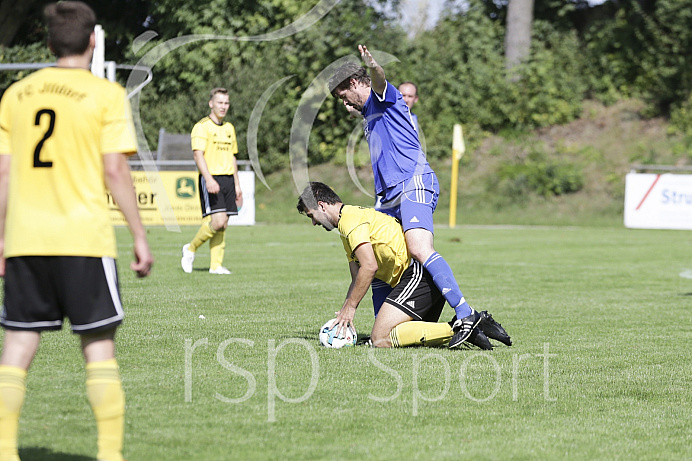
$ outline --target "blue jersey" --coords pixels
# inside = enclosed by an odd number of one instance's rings
[[[401,94],[394,86],[387,81],[383,98],[372,91],[362,110],[365,121],[364,126],[365,136],[368,141],[374,177],[376,194],[381,195],[388,189],[414,176],[433,172],[428,163],[422,148],[408,107],[405,103]]]

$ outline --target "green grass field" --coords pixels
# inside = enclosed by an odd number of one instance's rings
[[[365,347],[331,350],[318,346],[317,330],[341,305],[349,282],[348,269],[338,236],[310,226],[306,219],[304,225],[261,225],[228,230],[226,263],[235,273],[227,277],[208,275],[208,247],[200,249],[193,274],[184,274],[179,266],[180,247],[194,235],[193,227],[176,234],[157,227],[148,230],[156,261],[152,277],[139,281],[129,271],[130,239],[126,230],[118,228],[121,289],[128,317],[118,336],[118,353],[127,399],[125,455],[128,460],[292,460],[363,459],[440,460],[473,459],[668,460],[692,458],[692,351],[692,236],[689,232],[563,227],[466,227],[436,230],[436,249],[451,263],[467,299],[478,309],[489,309],[513,337],[514,347],[499,346],[493,351],[430,349],[373,350]],[[24,460],[87,460],[96,453],[93,417],[85,397],[83,365],[76,336],[64,331],[45,335],[28,380],[28,393],[21,419],[20,452]],[[371,302],[364,300],[355,318],[359,333],[368,334],[373,322]],[[453,311],[447,306],[442,320],[449,320]]]

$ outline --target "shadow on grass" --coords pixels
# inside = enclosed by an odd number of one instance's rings
[[[282,335],[277,335],[279,338],[284,339],[292,338],[303,339],[309,341],[318,341],[318,333],[312,334],[307,333],[303,332],[299,332],[301,333],[286,334]]]
[[[315,334],[310,334],[300,333],[302,334],[286,335],[285,334],[285,338],[293,338],[302,339],[314,344],[318,346],[322,346],[319,341],[319,336]],[[370,339],[370,335],[362,337],[358,337],[356,345],[359,346],[364,345]]]
[[[292,338],[302,339],[320,345],[319,340],[319,336],[315,334],[310,334],[303,331],[299,333],[297,332],[292,334],[278,335],[278,339],[281,340]],[[366,343],[370,340],[370,335],[361,335],[363,336],[358,336],[356,346],[370,346]],[[437,346],[424,346],[420,345],[408,346],[412,348],[425,347],[435,349],[449,349],[445,343]],[[493,349],[508,349],[511,347],[499,342],[493,341],[492,343]],[[472,350],[476,351],[483,350],[478,347],[467,343],[460,348],[462,350]],[[692,293],[688,293],[684,296],[692,296]]]
[[[57,452],[51,450],[46,448],[32,447],[18,449],[21,460],[24,461],[93,461],[94,458],[79,455]]]

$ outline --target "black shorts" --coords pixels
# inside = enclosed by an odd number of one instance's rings
[[[227,216],[234,216],[238,214],[236,202],[235,183],[233,175],[214,175],[213,177],[218,183],[220,187],[219,193],[208,193],[206,185],[206,181],[202,175],[199,175],[199,193],[202,212],[203,217],[216,213],[225,212]]]
[[[34,331],[60,330],[65,317],[69,318],[74,333],[84,334],[113,329],[122,323],[123,313],[120,297],[115,259],[111,258],[60,256],[23,256],[6,259],[6,264],[4,308],[0,317],[0,325],[9,330]]]
[[[385,302],[391,304],[399,309],[415,320],[430,322],[437,322],[440,317],[446,301],[439,289],[435,285],[431,276],[418,261],[413,260],[412,264],[406,269],[402,276],[400,281],[394,288],[388,296]]]

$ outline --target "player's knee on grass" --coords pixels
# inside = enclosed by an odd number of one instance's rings
[[[391,330],[384,332],[385,330],[376,331],[374,328],[371,335],[371,342],[374,347],[387,348],[391,347],[391,342],[389,334]]]
[[[372,330],[371,339],[373,346],[385,348],[392,347],[390,336],[391,331],[399,324],[412,320],[410,317],[400,310],[386,301],[381,307]]]

